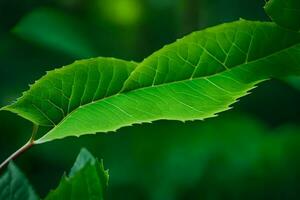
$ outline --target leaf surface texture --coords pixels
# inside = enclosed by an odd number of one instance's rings
[[[152,54],[140,63],[131,62],[110,58],[100,58],[78,61],[70,65],[50,72],[39,80],[13,104],[1,109],[11,111],[39,125],[50,126],[51,130],[36,142],[41,143],[69,136],[77,136],[99,132],[114,131],[122,127],[138,123],[150,122],[161,119],[186,121],[191,120],[201,120],[215,116],[219,112],[227,110],[241,97],[245,95],[261,81],[271,78],[299,74],[300,70],[299,58],[300,54],[300,35],[296,32],[281,28],[273,23],[240,20],[235,22],[224,24],[193,33],[171,44]]]

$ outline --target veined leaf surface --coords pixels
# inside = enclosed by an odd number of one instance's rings
[[[239,98],[247,94],[257,83],[272,77],[280,77],[292,74],[295,75],[300,73],[300,34],[292,31],[281,28],[272,23],[240,20],[236,22],[224,24],[191,34],[165,47],[151,55],[139,64],[108,58],[98,58],[80,61],[65,67],[52,71],[38,81],[15,103],[2,109],[14,112],[23,117],[40,125],[52,126],[51,130],[35,143],[41,143],[69,136],[77,136],[99,132],[115,131],[119,128],[137,123],[149,122],[161,119],[174,120],[199,120],[214,116],[219,112],[224,111]]]
[[[266,3],[265,7],[265,10],[272,20],[281,26],[289,28],[295,30],[300,30],[300,1],[298,0],[270,0]]]

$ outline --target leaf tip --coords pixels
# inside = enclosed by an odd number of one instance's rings
[[[9,104],[8,106],[4,106],[0,108],[0,111],[9,111]]]
[[[72,176],[81,169],[88,163],[93,163],[91,164],[95,163],[95,159],[93,155],[85,148],[81,148],[80,153],[79,153],[73,166],[70,171],[69,175],[70,177]]]

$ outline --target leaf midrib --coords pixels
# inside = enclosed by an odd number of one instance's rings
[[[182,80],[164,83],[163,83],[159,85],[153,85],[140,88],[131,90],[123,93],[122,92],[124,89],[124,85],[130,78],[132,73],[134,73],[138,68],[138,66],[132,71],[128,77],[124,82],[121,90],[117,93],[113,95],[108,96],[104,98],[93,101],[84,105],[82,105],[73,110],[69,113],[66,116],[66,117],[61,120],[58,124],[54,125],[52,129],[47,133],[37,140],[36,139],[36,143],[40,143],[38,142],[52,132],[71,116],[73,113],[84,107],[85,107],[98,103],[107,99],[121,95],[124,95],[128,93],[135,92],[140,90],[144,90],[150,88],[162,87],[166,85],[179,84],[177,83],[202,79],[213,77],[218,75],[221,73],[230,71],[237,68],[255,63],[276,55],[284,52],[290,49],[292,49],[300,45],[300,42],[297,42],[297,43],[282,49],[279,51],[275,52],[263,57],[259,58],[255,60],[249,61],[231,68],[228,70],[224,70],[221,72],[216,73],[211,75],[198,77],[197,78],[193,78]]]

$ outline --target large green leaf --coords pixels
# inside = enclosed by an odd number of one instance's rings
[[[69,199],[76,200],[76,199],[80,200],[84,199],[97,200],[103,200],[105,195],[107,184],[108,186],[108,172],[104,170],[103,163],[94,158],[86,149],[82,149],[76,160],[76,161],[68,177],[64,176],[61,181],[59,185],[55,190],[50,192],[48,196],[45,198],[46,200]]]
[[[300,1],[298,0],[271,0],[266,3],[265,8],[266,13],[268,14],[273,21],[282,26],[285,27],[295,30],[299,30],[300,28]]]
[[[3,200],[37,200],[39,199],[25,177],[13,163],[9,163],[7,171],[0,179],[0,199]]]
[[[51,130],[35,143],[41,143],[69,136],[77,136],[99,132],[115,131],[119,128],[137,123],[149,122],[161,119],[186,121],[187,120],[200,120],[210,117],[216,116],[216,113],[227,110],[239,98],[247,94],[257,83],[272,77],[282,77],[287,75],[300,73],[300,34],[292,31],[281,28],[272,23],[240,20],[236,22],[221,25],[191,34],[165,47],[151,55],[139,64],[108,58],[98,58],[80,61],[65,67],[50,72],[38,81],[14,103],[1,109],[11,111],[39,125],[50,126]]]

